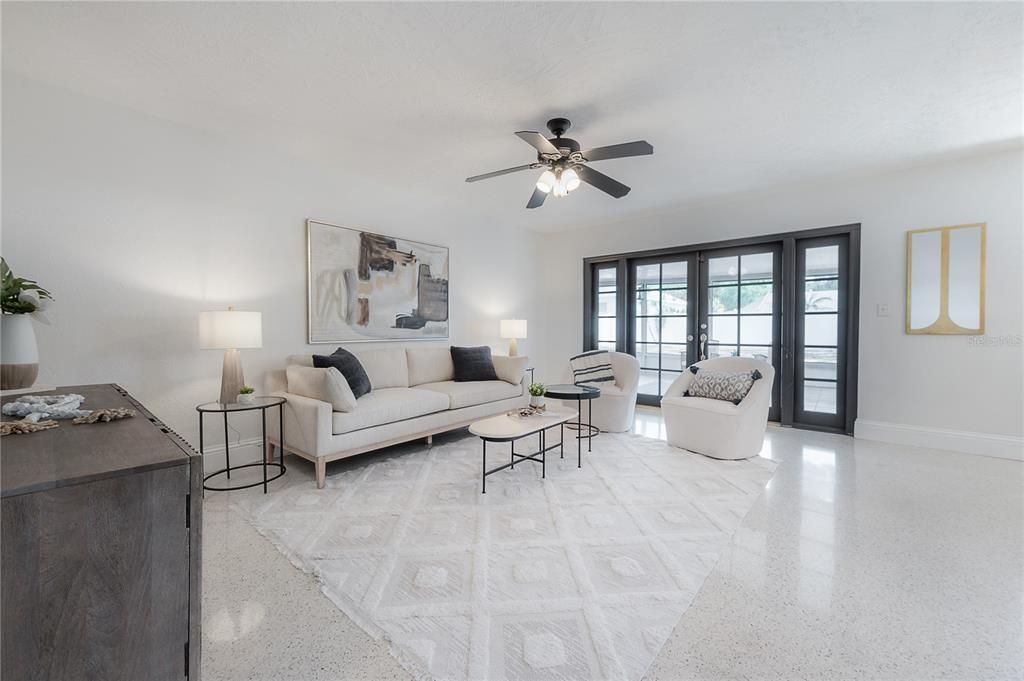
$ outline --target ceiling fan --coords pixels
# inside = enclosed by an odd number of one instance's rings
[[[586,165],[587,163],[604,160],[653,154],[653,146],[644,140],[607,146],[581,151],[578,141],[561,136],[572,126],[568,118],[553,118],[546,123],[554,138],[548,139],[538,132],[522,131],[514,133],[537,150],[537,161],[527,164],[466,178],[466,182],[474,182],[528,169],[544,169],[537,182],[536,187],[526,207],[530,209],[540,207],[550,193],[558,198],[566,196],[585,182],[616,198],[621,198],[630,192],[629,187]]]

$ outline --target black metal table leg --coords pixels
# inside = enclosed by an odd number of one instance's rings
[[[279,409],[279,460],[282,472],[285,470],[284,465],[284,426],[283,411],[284,405],[278,405]]]
[[[224,423],[224,439],[226,466],[226,475],[229,480],[231,476],[231,468],[229,455],[228,416],[226,410],[223,415]]]
[[[546,478],[546,430],[540,430],[540,446],[541,452],[542,474],[542,479]]]
[[[564,422],[560,424],[560,459],[564,459]]]
[[[482,440],[482,493],[485,494],[486,492],[486,472],[487,468],[486,463],[486,448],[487,440]]]
[[[578,454],[578,468],[582,467],[581,459],[582,449],[582,399],[577,398],[578,409],[577,410],[577,431],[576,435]]]
[[[262,432],[262,453],[261,457],[263,465],[262,464],[263,478],[263,485],[264,493],[267,494],[267,449],[268,445],[266,431],[266,409],[261,410]]]
[[[592,410],[593,400],[588,400],[588,453],[592,451],[593,425],[592,424]]]
[[[199,411],[198,413],[199,417],[199,432],[200,454],[204,456],[204,444],[203,421],[203,412]]]

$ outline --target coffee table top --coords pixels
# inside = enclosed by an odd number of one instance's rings
[[[594,399],[600,396],[601,390],[597,387],[569,384],[556,384],[545,387],[545,396],[555,399]]]
[[[572,410],[553,410],[541,415],[535,415],[527,417],[520,417],[504,414],[477,421],[470,425],[469,432],[489,441],[509,441],[521,438],[569,421],[577,417],[577,412]]]

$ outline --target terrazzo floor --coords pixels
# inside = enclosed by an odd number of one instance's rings
[[[1024,677],[1024,627],[1022,621],[1024,558],[1024,465],[1018,462],[870,442],[806,431],[770,427],[763,454],[781,465],[649,670],[648,679],[1019,679]],[[229,506],[230,494],[259,494],[256,488],[237,493],[208,493],[205,501],[203,599],[203,680],[297,681],[411,678],[388,653],[387,644],[370,638],[322,595],[314,578],[297,570]],[[658,409],[639,409],[634,432],[664,439],[664,425]],[[308,463],[293,461],[297,471]]]

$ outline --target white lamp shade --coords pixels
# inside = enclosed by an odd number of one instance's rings
[[[517,319],[510,320],[501,320],[500,325],[500,337],[504,339],[527,339],[527,320]]]
[[[225,310],[201,312],[199,322],[200,348],[205,349],[229,349],[258,348],[262,347],[262,325],[260,312]]]

